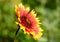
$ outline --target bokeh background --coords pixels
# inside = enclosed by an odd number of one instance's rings
[[[13,42],[15,33],[17,29],[18,26],[17,25],[15,22],[17,21],[17,19],[15,11],[15,5],[20,3],[24,3],[22,4],[26,7],[30,7],[31,11],[33,8],[37,14],[37,16],[41,21],[42,25],[41,23],[41,27],[44,31],[43,30],[43,35],[41,39],[35,40],[28,35],[24,34],[22,30],[19,31],[16,38],[16,42],[60,42],[60,18],[59,20],[60,16],[59,13],[60,15],[60,0],[0,0],[0,42]]]

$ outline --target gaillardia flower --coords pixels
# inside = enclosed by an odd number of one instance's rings
[[[39,25],[41,24],[38,19],[37,17],[36,19],[36,14],[34,10],[30,11],[30,8],[29,7],[25,8],[22,4],[21,2],[20,4],[15,6],[15,8],[16,14],[18,18],[18,22],[17,23],[20,27],[20,29],[23,29],[24,33],[30,35],[32,38],[37,39],[41,37],[42,35],[42,31],[43,31],[40,27]]]

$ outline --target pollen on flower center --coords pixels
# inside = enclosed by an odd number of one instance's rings
[[[23,16],[22,18],[21,16],[21,24],[26,27],[31,28],[32,24],[30,22],[27,18],[28,17]]]

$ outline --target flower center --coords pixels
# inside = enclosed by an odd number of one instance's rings
[[[32,24],[31,26],[31,22],[27,19],[28,18],[24,16],[22,17],[21,18],[21,24],[26,27],[29,28],[31,28]]]

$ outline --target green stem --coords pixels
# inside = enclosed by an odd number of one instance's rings
[[[16,42],[16,37],[20,28],[19,24],[18,27],[18,28],[15,34],[14,38],[14,42]]]

